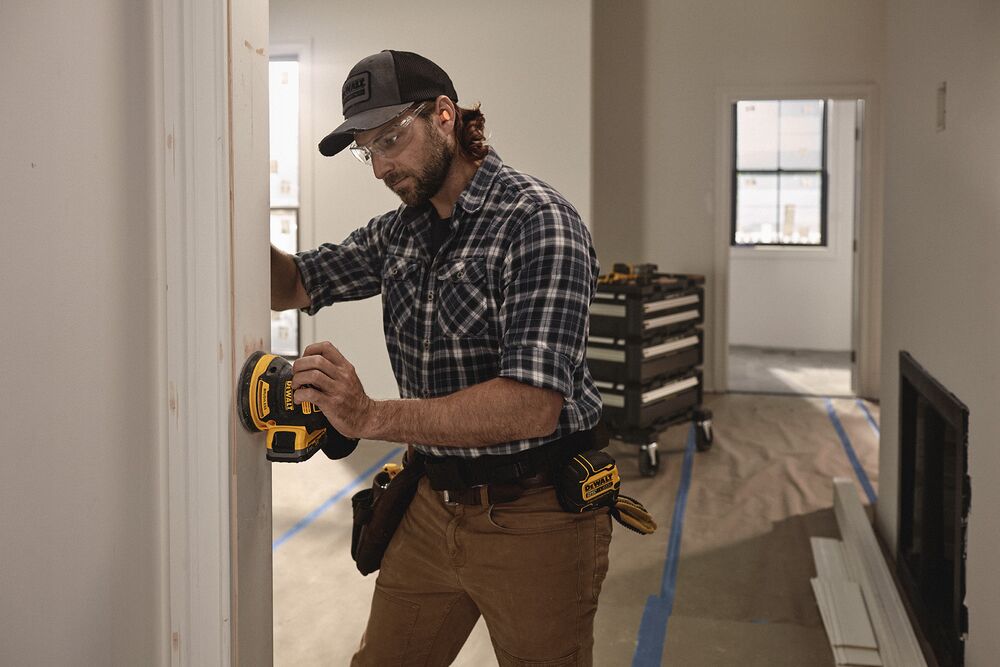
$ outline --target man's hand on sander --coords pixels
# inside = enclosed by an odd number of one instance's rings
[[[309,345],[304,351],[303,356],[294,362],[292,384],[294,392],[293,399],[297,404],[307,401],[319,406],[326,418],[335,429],[346,437],[355,438],[367,437],[367,432],[375,403],[366,393],[353,366],[331,342],[321,342]]]

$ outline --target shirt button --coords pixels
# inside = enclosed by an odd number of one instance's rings
[[[430,393],[432,393],[428,390],[426,389],[422,391],[422,395],[425,399],[426,398],[430,397]]]
[[[429,291],[427,297],[428,301],[433,301],[434,297],[434,293],[433,291]]]
[[[431,342],[430,339],[424,339],[423,344],[423,346],[425,350],[429,350],[431,346]]]

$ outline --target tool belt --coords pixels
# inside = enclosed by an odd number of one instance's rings
[[[514,501],[528,489],[552,486],[552,470],[578,452],[595,446],[595,439],[592,430],[573,434],[531,450],[509,455],[479,457],[475,459],[464,459],[457,457],[431,457],[414,451],[412,457],[404,457],[403,466],[389,464],[376,475],[371,488],[363,489],[352,497],[353,521],[351,555],[363,576],[379,570],[384,553],[415,495],[420,480],[426,473],[433,489],[441,492],[446,502],[469,505],[486,505]]]
[[[445,503],[485,506],[517,500],[530,488],[554,487],[559,504],[567,513],[579,513],[607,508],[611,516],[623,526],[641,534],[649,534],[655,531],[656,523],[639,501],[620,493],[621,481],[614,457],[598,448],[607,442],[598,442],[600,435],[591,430],[575,433],[537,448],[509,455],[464,459],[456,457],[432,457],[420,455],[432,489],[440,492]]]
[[[463,492],[486,486],[495,489],[499,495],[505,488],[509,491],[551,485],[551,472],[578,453],[598,446],[594,430],[573,433],[535,448],[507,455],[486,455],[474,458],[464,458],[452,456],[440,457],[417,454],[422,459],[432,489],[457,497]]]
[[[486,506],[511,502],[521,497],[526,491],[531,489],[549,487],[553,485],[553,479],[551,474],[546,472],[526,477],[511,483],[501,484],[500,483],[481,485],[465,489],[445,490],[441,491],[444,502],[448,504],[457,504],[473,506]]]

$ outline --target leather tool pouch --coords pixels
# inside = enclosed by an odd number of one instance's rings
[[[382,558],[392,538],[416,492],[420,479],[425,474],[422,457],[417,456],[411,461],[404,460],[403,469],[393,476],[383,470],[376,475],[372,487],[352,495],[353,521],[351,555],[359,571],[364,575],[377,571],[380,567]]]

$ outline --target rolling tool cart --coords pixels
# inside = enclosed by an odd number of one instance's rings
[[[704,277],[694,275],[658,273],[656,264],[631,265],[615,264],[613,273],[600,277],[596,297],[591,307],[590,334],[587,350],[588,365],[602,396],[604,407],[602,419],[613,437],[639,447],[639,471],[644,476],[654,476],[660,467],[656,441],[660,433],[673,424],[690,421],[694,424],[698,451],[708,451],[713,441],[711,411],[702,408],[703,388],[701,366],[704,354],[704,333],[699,327],[704,321]]]

